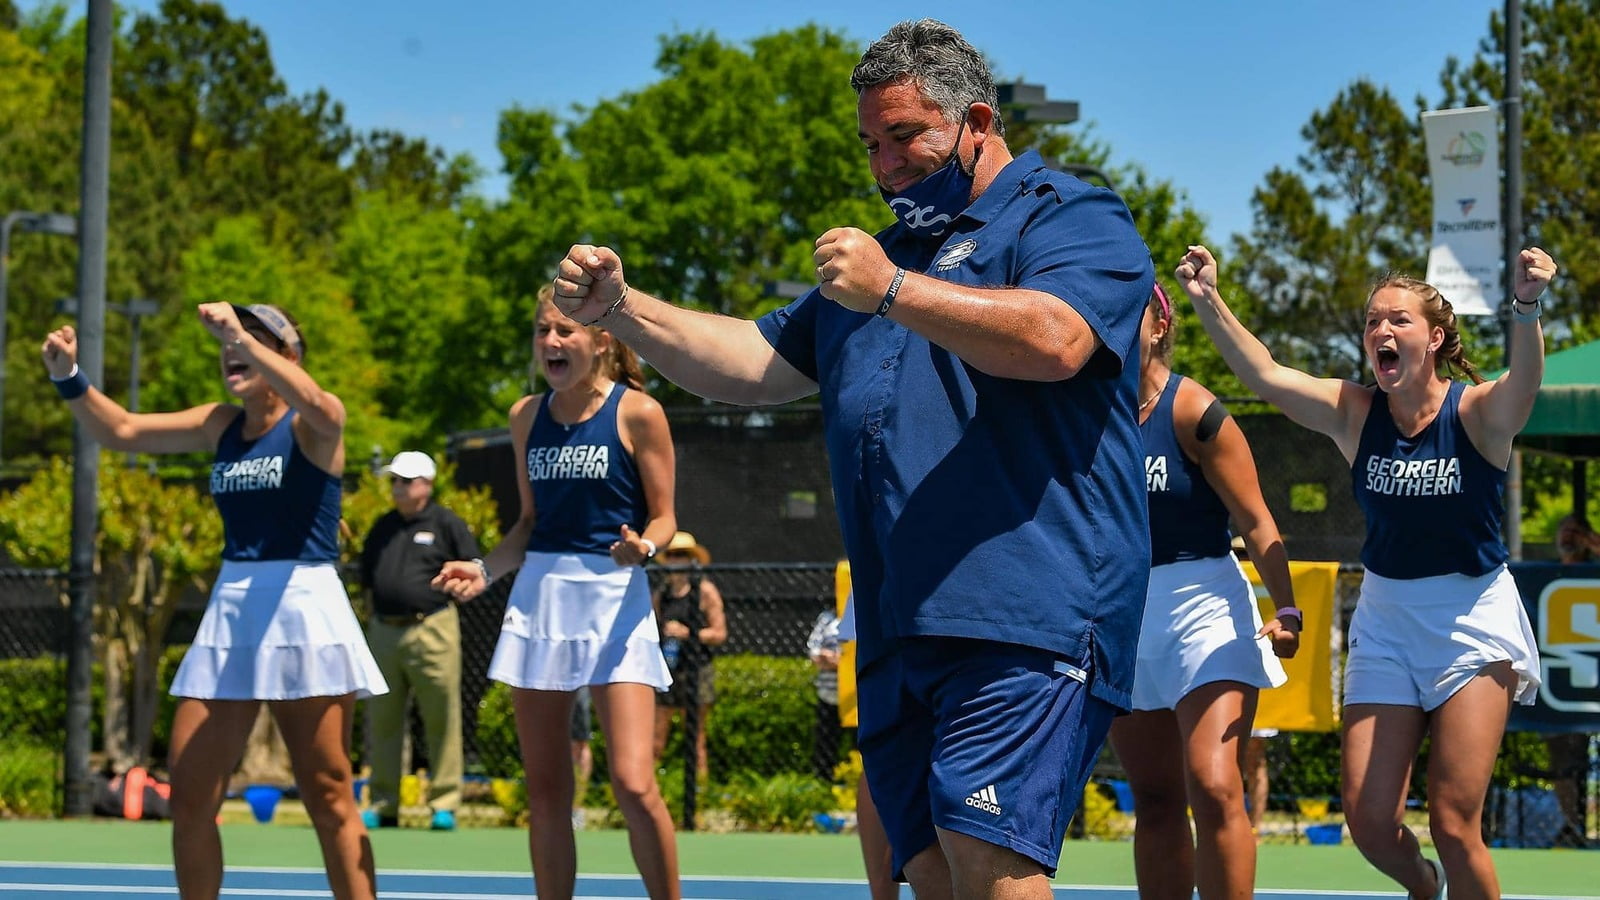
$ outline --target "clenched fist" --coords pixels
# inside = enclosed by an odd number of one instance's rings
[[[565,315],[583,325],[595,324],[613,309],[613,305],[623,297],[627,289],[620,257],[608,247],[579,244],[572,246],[567,255],[558,265],[558,273],[553,282],[554,305]]]
[[[817,239],[813,256],[822,295],[851,310],[869,314],[877,311],[894,278],[896,268],[873,237],[862,230],[850,227],[832,228]]]

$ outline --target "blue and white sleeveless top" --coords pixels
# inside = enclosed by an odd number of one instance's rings
[[[1413,439],[1399,434],[1383,390],[1375,390],[1352,468],[1354,496],[1366,516],[1367,532],[1361,558],[1367,569],[1390,579],[1413,579],[1447,574],[1482,575],[1502,565],[1510,556],[1501,536],[1505,471],[1485,460],[1471,443],[1459,416],[1459,402],[1465,386],[1453,381],[1436,418]]]
[[[1141,426],[1145,452],[1146,481],[1152,549],[1152,565],[1225,556],[1230,553],[1229,514],[1223,502],[1206,479],[1200,465],[1184,455],[1174,427],[1174,404],[1182,376],[1172,372],[1154,409]]]
[[[623,523],[642,533],[649,514],[639,473],[633,457],[624,450],[618,427],[620,401],[627,388],[616,382],[600,410],[588,420],[569,426],[556,422],[549,413],[550,392],[542,399],[527,440],[525,469],[534,497],[535,524],[526,549],[533,552],[609,554],[610,545],[619,539]]]
[[[291,428],[296,413],[291,409],[266,433],[252,442],[241,437],[246,417],[242,412],[229,424],[219,440],[210,477],[210,492],[222,517],[225,536],[222,559],[235,561],[296,560],[306,562],[337,562],[339,555],[338,540],[342,487],[340,478],[317,467],[300,451]]]

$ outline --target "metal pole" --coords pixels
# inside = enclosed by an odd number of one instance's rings
[[[128,409],[130,413],[139,413],[141,323],[143,316],[132,309],[133,305],[130,301],[128,305],[128,313],[131,324],[131,351],[129,396]],[[131,469],[137,466],[137,452],[131,450],[126,453],[126,466]]]
[[[3,435],[4,389],[5,385],[5,368],[3,361],[8,337],[6,323],[8,312],[7,300],[8,280],[9,244],[12,227],[22,214],[13,212],[6,215],[0,223],[0,435]],[[0,453],[1,461],[4,453]]]
[[[86,43],[79,235],[78,301],[79,367],[93,384],[103,383],[106,251],[110,141],[110,84],[113,24],[112,0],[88,0]],[[71,546],[69,573],[69,607],[64,814],[84,817],[92,812],[92,789],[90,768],[91,682],[94,594],[94,555],[97,533],[99,447],[79,424],[74,430],[74,457]]]
[[[702,627],[701,596],[703,574],[697,561],[692,564],[690,575],[689,607],[686,624],[690,633],[681,643],[682,672],[684,676],[686,699],[683,714],[684,757],[685,761],[683,812],[681,826],[682,831],[694,831],[699,790],[698,747],[701,727],[698,701],[702,645],[699,640],[699,632]]]
[[[1515,285],[1517,259],[1522,247],[1522,141],[1521,62],[1522,20],[1519,0],[1505,0],[1505,89],[1502,104],[1505,120],[1504,170],[1505,174],[1504,237],[1505,278],[1507,297],[1500,314],[1502,329],[1505,367],[1511,366],[1510,305]],[[1514,448],[1508,467],[1505,494],[1505,536],[1512,560],[1522,560],[1522,500],[1521,453]]]

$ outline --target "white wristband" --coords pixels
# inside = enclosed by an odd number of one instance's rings
[[[1539,298],[1529,303],[1513,297],[1512,310],[1512,320],[1528,322],[1538,320],[1542,312],[1542,307]],[[1532,307],[1526,312],[1522,311],[1524,307]]]
[[[645,557],[647,560],[655,557],[657,553],[657,545],[649,539],[641,537],[640,541],[646,546],[647,550]]]

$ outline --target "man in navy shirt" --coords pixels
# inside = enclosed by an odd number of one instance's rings
[[[830,229],[815,242],[818,289],[753,323],[674,307],[627,286],[620,258],[608,248],[577,244],[562,262],[554,285],[557,306],[579,322],[599,322],[649,359],[667,377],[701,396],[741,404],[772,404],[820,393],[835,493],[858,605],[860,738],[869,784],[893,844],[895,865],[921,897],[988,896],[1004,880],[1008,897],[1048,897],[1062,838],[1116,708],[1126,708],[1150,559],[1141,448],[1136,413],[1138,323],[1154,280],[1149,254],[1117,196],[1048,169],[1033,151],[1013,158],[1004,143],[992,75],[978,52],[948,25],[924,20],[898,24],[867,50],[852,77],[871,175],[899,221],[875,237],[849,226]]]

